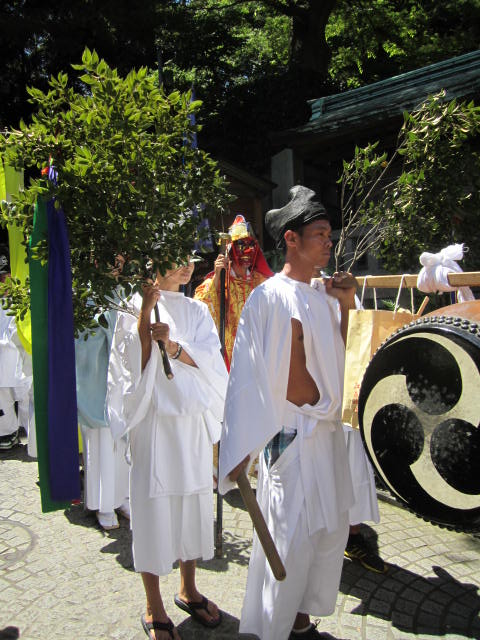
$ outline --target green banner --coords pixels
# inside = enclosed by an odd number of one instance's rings
[[[30,254],[29,265],[30,269],[32,352],[37,452],[42,512],[56,511],[70,506],[70,502],[56,501],[51,498],[49,470],[48,425],[48,379],[49,375],[48,360],[48,265],[34,259]],[[41,240],[47,241],[48,227],[46,203],[39,201],[35,207],[33,232],[30,241],[30,250],[36,246]]]

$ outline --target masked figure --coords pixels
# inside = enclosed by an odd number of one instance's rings
[[[237,215],[229,230],[230,241],[225,255],[220,254],[215,261],[214,269],[196,289],[194,298],[205,302],[208,306],[218,330],[220,331],[220,300],[222,294],[220,284],[220,274],[222,270],[226,269],[225,288],[225,361],[228,369],[230,368],[231,358],[238,324],[243,307],[252,290],[273,274],[268,265],[253,232],[251,226],[242,215]]]

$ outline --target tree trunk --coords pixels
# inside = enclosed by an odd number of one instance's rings
[[[326,77],[331,57],[331,52],[325,37],[325,28],[331,13],[338,0],[311,0],[307,8],[296,12],[293,16],[292,27],[291,60],[305,70],[313,71]]]

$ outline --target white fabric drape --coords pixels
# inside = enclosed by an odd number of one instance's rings
[[[436,253],[423,252],[420,256],[420,262],[423,266],[418,275],[417,282],[417,288],[421,291],[426,293],[456,291],[457,288],[450,285],[448,281],[448,273],[460,273],[463,271],[456,261],[463,259],[464,251],[464,244],[455,244],[447,247]],[[469,287],[458,287],[458,302],[463,302],[475,299]]]

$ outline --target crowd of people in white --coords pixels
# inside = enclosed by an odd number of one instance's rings
[[[221,439],[218,479],[220,493],[231,490],[239,473],[258,460],[257,498],[288,574],[283,582],[276,581],[255,535],[240,629],[266,640],[322,638],[308,617],[329,615],[334,608],[350,527],[366,520],[379,521],[373,477],[358,436],[341,423],[341,410],[345,343],[349,309],[354,307],[354,288],[343,286],[343,274],[312,286],[312,278],[318,268],[327,266],[332,246],[330,225],[325,209],[310,189],[293,187],[289,204],[267,213],[266,229],[285,254],[285,268],[252,290],[240,317],[229,374],[222,357],[217,329],[206,303],[184,296],[182,289],[191,279],[194,263],[177,265],[144,285],[143,296],[136,294],[127,312],[110,309],[94,335],[76,339],[77,406],[83,458],[85,508],[95,512],[99,525],[106,531],[119,526],[118,515],[131,519],[134,567],[141,574],[147,602],[141,625],[151,640],[180,639],[161,598],[159,577],[170,572],[174,563],[180,561],[180,587],[174,603],[204,626],[213,628],[221,623],[221,610],[196,588],[195,560],[213,558],[213,496],[212,447]],[[17,337],[14,318],[0,311],[0,451],[16,446],[22,426],[28,435],[28,455],[35,456],[31,361]],[[163,344],[174,376],[170,379],[165,375],[159,343]],[[121,271],[125,257],[117,255],[115,267]],[[9,272],[6,251],[1,277]],[[161,320],[153,315],[156,306]]]

